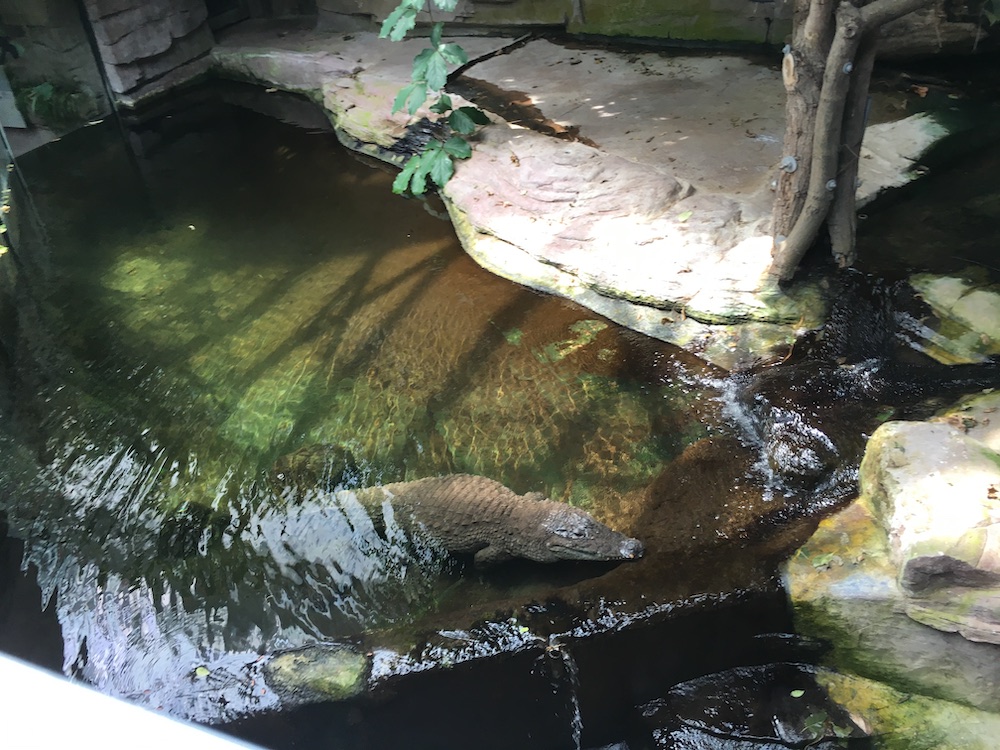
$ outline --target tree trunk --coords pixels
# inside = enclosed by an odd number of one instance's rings
[[[773,216],[772,274],[780,280],[790,280],[835,204],[837,213],[830,230],[839,264],[853,263],[855,226],[854,207],[857,158],[864,126],[864,108],[878,31],[883,24],[932,2],[928,0],[877,0],[861,9],[844,0],[834,9],[832,0],[796,0],[793,39],[783,58],[783,78],[788,95],[784,149],[777,182]]]
[[[856,199],[860,152],[867,120],[870,80],[876,54],[878,31],[864,35],[858,50],[853,79],[847,97],[842,135],[843,144],[839,155],[840,171],[828,222],[832,254],[839,268],[845,268],[853,265],[856,259],[856,246],[857,224]]]
[[[779,168],[773,214],[773,233],[777,241],[787,236],[804,203],[811,165],[808,157],[811,152],[815,129],[815,112],[819,102],[821,82],[826,58],[833,35],[833,0],[796,0],[793,15],[794,30],[791,44],[786,46],[782,64],[783,82],[787,93],[786,108],[786,123],[782,162]]]

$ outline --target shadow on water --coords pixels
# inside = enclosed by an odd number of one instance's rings
[[[335,445],[351,456],[356,470],[340,475],[350,486],[454,472],[487,474],[521,492],[533,490],[586,507],[611,526],[627,527],[650,477],[704,427],[681,407],[691,399],[681,384],[649,383],[630,368],[637,339],[570,303],[532,293],[483,272],[461,251],[448,225],[389,192],[391,176],[353,161],[328,133],[303,132],[198,94],[165,115],[129,124],[123,141],[110,124],[88,128],[24,157],[21,166],[46,225],[48,243],[25,233],[12,256],[21,266],[5,347],[16,353],[13,408],[3,419],[5,459],[18,469],[3,476],[3,501],[14,536],[25,540],[27,560],[38,567],[41,599],[53,599],[63,632],[63,668],[113,693],[208,721],[271,705],[239,694],[247,666],[262,652],[375,633],[399,641],[423,617],[446,619],[542,596],[606,572],[607,566],[564,566],[476,575],[409,540],[395,540],[345,508],[327,507],[304,491],[293,467],[314,465]],[[237,676],[212,699],[191,677],[199,668]],[[293,470],[287,481],[275,482],[275,462]]]
[[[634,708],[681,681],[736,666],[815,655],[763,636],[790,629],[775,568],[853,488],[864,435],[885,417],[890,388],[866,389],[873,381],[900,382],[912,373],[888,368],[885,340],[866,352],[847,352],[854,331],[878,325],[855,314],[865,300],[877,318],[884,293],[857,287],[849,314],[783,368],[727,376],[668,346],[619,328],[571,303],[531,292],[482,271],[462,252],[449,226],[390,192],[391,176],[352,159],[323,128],[298,129],[223,103],[256,101],[245,87],[204,91],[118,133],[108,124],[82,130],[25,157],[21,165],[48,231],[46,244],[24,233],[2,329],[5,352],[12,352],[0,431],[0,502],[10,527],[4,555],[21,545],[38,589],[9,572],[15,611],[44,601],[61,629],[23,652],[117,695],[199,721],[232,723],[229,729],[274,747],[578,747],[622,740]],[[585,508],[603,523],[643,540],[646,556],[629,564],[512,565],[483,573],[333,497],[332,490],[460,472],[489,476],[521,493],[533,491]],[[260,672],[261,655],[334,642],[373,654],[371,697],[268,714],[284,705]],[[25,626],[0,618],[0,645],[13,650]],[[909,401],[936,391],[935,372]]]

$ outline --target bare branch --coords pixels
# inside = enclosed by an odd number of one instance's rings
[[[879,29],[882,25],[928,5],[927,0],[876,0],[861,9],[861,24],[865,33]]]
[[[833,257],[841,268],[853,265],[856,259],[857,214],[856,209],[857,178],[860,152],[866,125],[866,112],[869,87],[878,41],[878,32],[874,32],[863,35],[856,57],[855,66],[846,103],[842,136],[843,143],[840,149],[838,183],[828,219],[828,226]]]

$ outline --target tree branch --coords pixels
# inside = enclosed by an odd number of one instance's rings
[[[882,25],[928,5],[927,0],[877,0],[861,8],[861,21],[863,33],[868,33],[879,29]]]
[[[812,147],[812,166],[805,203],[787,237],[776,245],[773,255],[772,273],[782,280],[790,279],[808,248],[815,238],[828,212],[836,186],[837,159],[841,137],[845,99],[850,85],[855,55],[861,40],[861,10],[845,1],[838,7],[836,17],[836,30],[827,61],[816,116],[816,126]],[[911,2],[916,0],[891,0]]]
[[[866,126],[866,113],[871,75],[874,63],[878,39],[878,30],[863,35],[857,54],[850,89],[847,96],[842,137],[843,143],[840,149],[838,182],[828,220],[828,226],[833,256],[839,267],[844,268],[853,265],[856,259],[857,214],[856,209],[857,179],[860,151]]]

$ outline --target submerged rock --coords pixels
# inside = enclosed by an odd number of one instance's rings
[[[751,667],[740,667],[695,679],[673,687],[664,698],[650,702],[641,708],[642,721],[653,738],[653,747],[674,750],[701,750],[705,748],[728,750],[774,749],[807,747],[827,749],[847,747],[848,738],[864,737],[865,733],[852,720],[846,711],[831,700],[817,680],[815,668],[798,664],[770,664]]]
[[[300,703],[341,700],[364,692],[370,659],[348,646],[328,644],[274,654],[263,667],[270,685],[281,693],[283,707],[288,707]]]
[[[1000,288],[991,284],[980,284],[967,277],[918,274],[910,278],[909,283],[931,308],[937,319],[918,332],[926,342],[925,349],[929,355],[947,364],[959,362],[982,362],[985,358],[1000,355]]]

